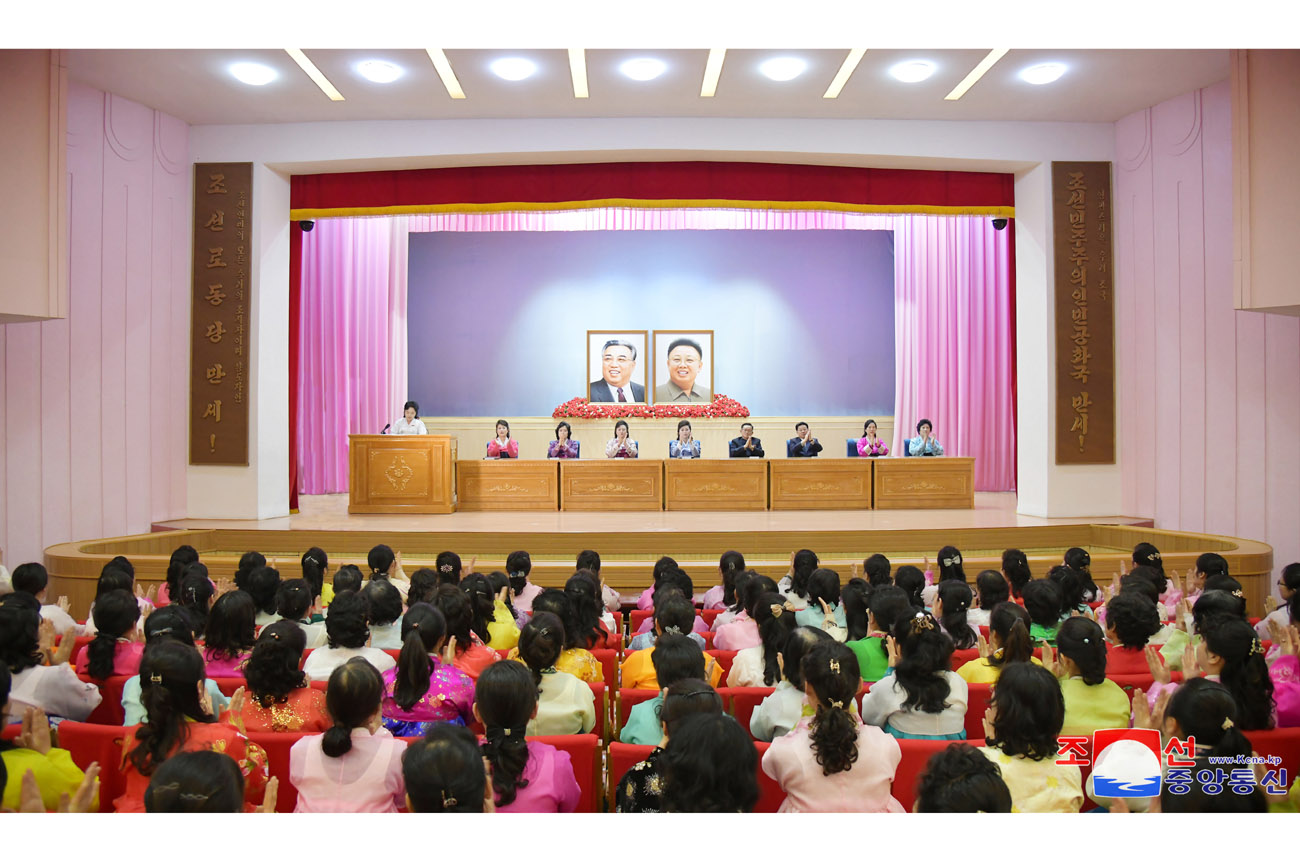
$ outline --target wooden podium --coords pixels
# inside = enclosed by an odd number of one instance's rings
[[[455,458],[456,438],[444,435],[349,435],[350,480],[348,513],[450,513],[454,511],[453,499],[454,485],[452,469]]]

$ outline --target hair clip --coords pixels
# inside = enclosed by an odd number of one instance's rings
[[[453,571],[453,566],[449,563],[445,563],[439,567],[439,572],[448,574]]]
[[[1090,639],[1087,637],[1083,637],[1082,641],[1085,645],[1090,643]]]
[[[944,567],[951,567],[954,563],[954,559],[950,558],[945,558],[941,560],[941,565]]]
[[[1234,590],[1230,593],[1236,598],[1245,599],[1245,595],[1242,590],[1238,589],[1239,590]]]
[[[933,620],[928,617],[924,611],[918,611],[914,617],[915,628],[919,631],[932,630],[936,627]]]
[[[843,709],[844,705],[843,701],[837,700],[831,701],[831,706],[836,709]]]
[[[458,802],[454,796],[449,796],[444,789],[440,791],[442,802],[442,806],[445,808],[449,808],[458,804]]]
[[[663,629],[663,634],[681,635],[682,633],[681,629],[678,625],[673,625]]]
[[[1154,560],[1161,560],[1161,555],[1159,551],[1154,551],[1150,553],[1148,558]]]
[[[152,634],[157,635],[170,634],[173,630],[171,626],[160,628],[152,632]]]
[[[772,604],[770,607],[771,613],[774,618],[778,618],[781,616],[785,609],[783,605],[777,604]]]
[[[156,672],[150,674],[150,682],[154,684],[162,684],[162,676]]]
[[[277,631],[271,633],[272,640],[279,641],[281,638],[281,634]]]
[[[1234,727],[1235,725],[1233,721],[1230,717],[1226,717],[1222,723],[1221,728],[1226,731],[1227,730]]]
[[[508,573],[511,578],[520,578],[526,576],[524,572],[520,571],[512,571]]]
[[[1253,654],[1263,654],[1264,652],[1262,644],[1257,637],[1253,641],[1251,652]]]
[[[839,661],[835,659],[831,659],[829,663],[829,667],[830,671],[834,674],[840,674],[841,670]]]
[[[315,565],[319,566],[319,563],[313,556],[309,555],[304,557],[303,562],[309,562]]]

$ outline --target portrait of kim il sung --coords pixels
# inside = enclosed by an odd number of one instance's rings
[[[588,401],[594,403],[646,403],[645,349],[647,344],[647,331],[588,331]]]
[[[713,331],[681,331],[655,330],[653,334],[653,349],[655,369],[653,403],[710,403],[713,399]]]

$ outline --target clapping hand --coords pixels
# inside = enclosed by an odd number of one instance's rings
[[[53,653],[51,657],[51,665],[60,665],[69,661],[75,646],[75,627],[68,627],[62,634],[60,642],[57,648]]]
[[[228,710],[230,722],[236,726],[240,733],[246,735],[246,729],[242,714],[246,701],[246,690],[243,685],[237,688],[232,696]],[[203,693],[206,695],[206,688]]]
[[[66,792],[60,794],[57,809],[58,813],[87,813],[98,796],[100,787],[98,762],[91,762],[86,770],[82,781],[75,793],[70,797]],[[45,813],[44,803],[40,788],[33,771],[29,769],[23,775],[20,790],[19,813]]]
[[[35,751],[47,755],[52,746],[51,733],[48,719],[45,713],[39,709],[28,706],[23,713],[20,734],[15,738],[15,742],[18,747]]]
[[[263,801],[257,812],[263,814],[274,814],[278,798],[278,790],[279,784],[278,777],[271,775],[267,780],[264,790],[264,796]]]
[[[1118,572],[1114,572],[1112,577],[1112,581],[1108,587],[1106,593],[1106,597],[1108,602],[1114,599],[1118,592],[1120,584],[1120,576]]]
[[[477,555],[472,556],[468,566],[462,566],[460,577],[463,579],[474,572],[477,560]]]
[[[1145,649],[1145,657],[1154,682],[1164,684],[1171,682],[1171,674],[1170,669],[1158,649],[1152,645],[1147,645]]]
[[[1041,642],[1041,659],[1042,667],[1059,679],[1062,674],[1061,667],[1058,663],[1054,649],[1046,640]]]
[[[455,636],[448,636],[441,652],[441,661],[445,664],[453,664],[455,660],[456,654],[457,642]]]
[[[1186,633],[1187,631],[1186,621],[1188,612],[1188,607],[1185,595],[1184,598],[1180,599],[1175,606],[1174,623],[1175,628]]]
[[[70,602],[67,596],[59,596],[57,603],[58,607],[65,613],[70,613]]]
[[[892,635],[885,637],[885,642],[887,650],[888,664],[890,668],[896,668],[901,656],[897,643]]]
[[[977,631],[977,644],[979,657],[988,659],[991,655],[991,648],[988,639],[983,632]]]
[[[1198,663],[1195,649],[1190,643],[1184,647],[1182,654],[1182,670],[1185,682],[1196,677],[1202,676]]]
[[[855,560],[851,566],[851,579],[857,579],[860,575],[860,565]]]

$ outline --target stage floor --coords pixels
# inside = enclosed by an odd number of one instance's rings
[[[383,531],[457,533],[539,532],[544,533],[663,533],[744,531],[749,532],[821,532],[1039,527],[1088,524],[1151,525],[1148,519],[1120,516],[1046,519],[1016,513],[1016,493],[975,493],[975,509],[905,510],[718,512],[461,512],[445,515],[352,515],[347,512],[348,494],[301,496],[299,514],[264,520],[224,520],[190,519],[170,520],[154,525],[157,531],[180,529],[225,529],[322,532]]]

